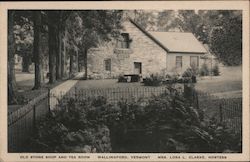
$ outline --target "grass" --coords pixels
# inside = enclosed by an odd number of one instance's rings
[[[19,108],[23,105],[27,103],[27,102],[44,93],[48,91],[48,88],[53,88],[64,82],[64,80],[56,82],[57,83],[52,84],[48,84],[48,80],[46,77],[45,81],[40,89],[36,90],[32,90],[32,89],[34,86],[34,73],[26,73],[18,71],[16,73],[16,77],[17,91],[16,95],[18,99],[18,104],[14,105],[8,105],[9,111],[14,111]]]
[[[196,89],[210,93],[219,93],[224,92],[237,91],[242,90],[242,82],[240,81],[215,81],[213,82],[199,82],[195,85]]]
[[[212,77],[213,78],[210,77],[200,78],[194,87],[198,90],[210,93],[219,97],[232,98],[238,97],[242,97],[242,70],[241,66],[237,66],[235,67],[221,67],[220,70],[221,74],[220,76]]]

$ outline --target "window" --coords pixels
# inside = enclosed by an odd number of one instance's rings
[[[111,59],[106,59],[105,61],[104,59],[105,70],[107,71],[111,71]]]
[[[182,68],[182,56],[176,56],[176,68]]]
[[[199,66],[199,57],[197,56],[190,56],[190,65],[191,67],[198,68]]]
[[[121,37],[118,41],[118,48],[129,48],[129,34],[127,33],[123,33],[122,32]]]

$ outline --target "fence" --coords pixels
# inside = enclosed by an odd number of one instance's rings
[[[209,119],[213,118],[217,120],[218,122],[222,122],[226,124],[227,126],[233,130],[238,133],[241,133],[242,127],[242,98],[228,98],[226,99],[211,95],[212,94],[202,92],[200,91],[196,91],[196,100],[193,102],[196,102],[198,107],[204,111],[205,119]]]
[[[190,90],[193,90],[193,87],[184,87],[180,84],[176,84],[174,88],[180,91],[185,91],[184,95],[189,98],[193,100],[194,106],[204,111],[205,119],[215,118],[218,122],[222,122],[226,123],[228,127],[233,129],[236,132],[241,132],[242,122],[242,98],[235,98],[225,99],[214,96],[208,93],[205,93],[200,91],[196,91],[190,92]],[[55,108],[61,103],[67,103],[72,97],[78,101],[94,97],[101,96],[105,97],[109,103],[116,103],[122,100],[128,102],[134,102],[142,98],[146,100],[154,96],[158,96],[169,91],[168,87],[120,87],[118,88],[113,88],[91,89],[78,89],[76,88],[67,93],[63,92],[55,92],[51,93],[50,98],[50,102],[51,108]]]
[[[148,99],[152,97],[153,96],[158,96],[164,93],[168,92],[169,89],[166,87],[121,87],[117,88],[112,88],[92,89],[78,89],[76,88],[67,93],[58,91],[57,93],[56,91],[50,94],[50,103],[51,109],[52,109],[56,108],[59,104],[60,103],[64,103],[68,102],[69,99],[73,98],[79,101],[90,98],[95,97],[102,96],[106,98],[107,102],[115,104],[120,101],[133,102],[137,101],[140,99]],[[179,91],[183,91],[182,85],[175,85],[175,88]]]
[[[36,124],[45,114],[49,112],[49,93],[46,92],[32,100],[26,105],[15,111],[9,114],[8,115],[8,152],[21,152],[25,151],[26,148],[27,150],[27,145],[26,147],[24,146],[28,144],[26,142],[34,131]]]
[[[79,101],[93,97],[102,96],[106,98],[109,103],[116,103],[122,100],[129,102],[133,102],[138,100],[142,98],[147,100],[153,96],[157,96],[169,91],[168,87],[120,87],[118,88],[88,89],[73,89],[68,92],[55,91],[42,94],[18,110],[13,112],[8,115],[8,152],[23,152],[23,146],[33,132],[36,125],[36,122],[52,109],[56,108],[61,102],[68,102],[69,99],[73,98]],[[242,127],[242,98],[228,99],[222,99],[204,92],[193,91],[192,96],[194,104],[198,108],[204,110],[205,118],[216,118],[220,122],[225,122],[228,127],[232,128],[237,132],[241,133]],[[182,92],[184,88],[180,85],[176,84],[174,88]],[[190,92],[186,94],[190,96]]]

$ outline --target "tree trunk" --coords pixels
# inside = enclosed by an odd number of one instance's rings
[[[75,63],[76,67],[75,68],[75,72],[78,72],[79,66],[79,54],[77,50],[76,52],[75,59]]]
[[[69,70],[69,77],[70,79],[73,75],[73,53],[70,53],[70,63],[69,67],[70,65]]]
[[[65,59],[66,54],[66,50],[65,46],[66,48],[65,43],[65,39],[63,39],[62,44],[62,49],[61,64],[61,77],[64,78],[65,76],[65,61],[66,57]]]
[[[88,72],[87,63],[88,65],[87,56],[87,50],[85,47],[84,52],[84,67],[85,71],[84,78],[87,79],[88,79]]]
[[[29,67],[31,63],[31,58],[29,57],[21,57],[23,58],[22,61],[22,72],[26,72],[29,73],[30,71],[29,72]]]
[[[56,38],[57,39],[56,43],[57,41],[57,53],[56,57],[57,55],[56,60],[56,79],[59,80],[61,79],[61,61],[62,63],[61,58],[62,52],[61,45],[62,47],[62,42],[61,38],[62,38],[61,30],[59,26],[61,24],[58,24],[58,29],[57,27],[58,31],[57,32],[58,34]]]
[[[54,18],[53,20],[54,16],[53,11],[48,11],[48,15],[49,23],[48,27],[49,31],[49,83],[54,83],[56,80],[56,55],[57,51],[56,44],[56,38],[57,34],[56,32],[56,28],[54,24]]]
[[[34,36],[33,51],[35,67],[35,83],[33,89],[39,89],[41,88],[42,80],[43,71],[42,66],[43,59],[42,55],[41,42],[42,38],[41,37],[41,11],[34,11]]]
[[[8,66],[7,64],[8,68],[8,104],[15,104],[17,103],[16,96],[16,91],[17,89],[16,84],[15,71],[14,66],[15,68],[15,56],[14,58],[15,52],[15,45],[13,28],[14,24],[14,11],[9,11],[8,14]]]

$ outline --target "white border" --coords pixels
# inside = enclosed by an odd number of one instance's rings
[[[249,1],[125,1],[97,1],[93,2],[87,1],[89,2],[0,2],[0,22],[1,26],[0,31],[0,47],[1,51],[0,62],[0,104],[1,102],[0,113],[0,160],[7,161],[80,161],[84,161],[84,159],[79,159],[80,158],[72,159],[68,158],[64,160],[54,159],[20,159],[20,155],[28,156],[35,155],[65,155],[69,158],[69,155],[90,155],[91,159],[85,159],[87,161],[136,161],[130,157],[133,155],[141,155],[150,156],[150,159],[136,160],[137,161],[250,161],[249,154]],[[237,154],[223,154],[219,153],[205,154],[204,153],[186,154],[166,153],[162,154],[154,153],[132,154],[80,154],[39,154],[37,153],[27,154],[7,153],[7,63],[7,9],[72,9],[76,10],[93,9],[155,9],[159,10],[166,9],[193,9],[216,10],[220,9],[225,10],[243,10],[243,89],[243,153]],[[225,155],[228,159],[192,159],[188,157],[197,155],[200,156],[204,155],[206,157],[213,155]],[[124,155],[128,157],[128,159],[97,159],[99,155],[103,156],[114,155]],[[175,155],[185,157],[185,159],[170,159],[170,157]],[[167,156],[167,159],[160,159],[156,157],[159,155],[163,155]]]

